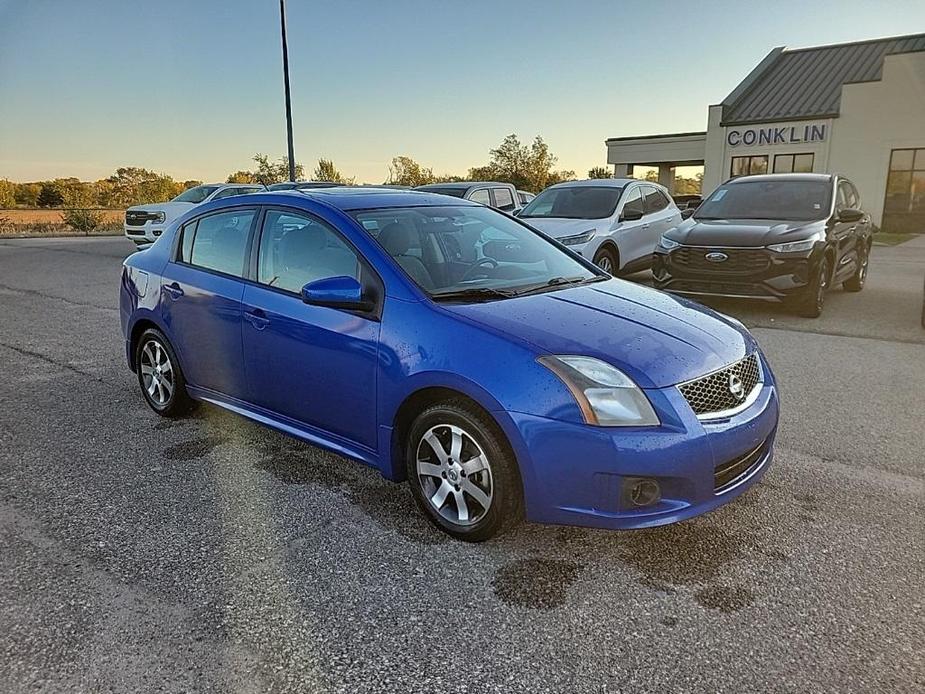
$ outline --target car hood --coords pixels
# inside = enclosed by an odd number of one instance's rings
[[[607,225],[609,220],[550,218],[533,218],[527,217],[522,220],[534,228],[555,239],[571,236],[594,230]]]
[[[130,207],[127,211],[164,212],[168,221],[181,215],[196,205],[195,204],[186,202],[176,202],[170,201],[168,202],[139,205]]]
[[[543,353],[581,355],[602,359],[622,370],[642,388],[661,388],[701,376],[739,360],[754,348],[755,342],[746,329],[727,317],[691,301],[621,280],[613,280],[504,300],[472,304],[442,304],[447,310],[531,344]]]
[[[824,222],[820,221],[744,220],[729,219],[717,220],[697,220],[692,218],[685,221],[666,235],[682,244],[698,246],[724,246],[731,247],[740,246],[753,247],[804,239],[824,226]]]

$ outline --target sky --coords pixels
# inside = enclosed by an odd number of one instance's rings
[[[925,31],[925,3],[920,0],[727,2],[501,0],[287,0],[296,159],[311,169],[319,157],[331,158],[344,174],[363,182],[383,182],[392,156],[407,155],[438,173],[460,173],[488,161],[488,151],[511,132],[528,142],[540,134],[559,158],[559,167],[584,175],[590,167],[606,164],[605,138],[706,129],[707,105],[721,101],[774,46],[800,47]],[[91,180],[107,176],[118,166],[143,166],[179,179],[224,180],[231,171],[250,168],[254,152],[280,158],[286,151],[278,1],[269,0],[0,0],[0,178],[22,181],[72,176]]]

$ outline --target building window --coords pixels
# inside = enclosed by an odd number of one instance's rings
[[[760,156],[752,156],[732,157],[730,177],[736,177],[748,175],[765,174],[768,172],[768,155],[762,155]]]
[[[800,154],[779,154],[774,156],[774,173],[809,173],[813,172],[814,160],[814,153],[802,153]]]
[[[887,181],[882,228],[886,231],[901,232],[920,231],[925,225],[925,148],[917,149],[896,149],[891,152],[890,167]]]

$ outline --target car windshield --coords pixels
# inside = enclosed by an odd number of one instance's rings
[[[610,217],[614,213],[622,191],[622,187],[590,185],[586,186],[570,186],[550,188],[540,193],[527,205],[519,216],[528,218],[600,219]]]
[[[266,189],[271,191],[278,190],[287,190],[296,188],[299,184],[295,182],[282,182],[269,185]]]
[[[607,276],[596,272],[540,234],[491,208],[480,206],[441,206],[435,207],[391,208],[356,211],[353,218],[391,255],[418,286],[436,299],[489,299],[544,291],[560,286],[603,280]]]
[[[698,220],[721,219],[752,219],[798,221],[811,221],[827,217],[830,205],[831,184],[824,180],[765,180],[752,181],[738,180],[721,186],[702,203],[693,217]]]
[[[202,185],[188,189],[171,200],[175,202],[200,203],[219,188],[216,186],[210,186]]]
[[[463,199],[468,188],[462,187],[447,187],[437,186],[435,187],[425,186],[416,188],[417,191],[429,192],[461,198]]]

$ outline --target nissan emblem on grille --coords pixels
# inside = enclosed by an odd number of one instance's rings
[[[761,382],[760,367],[756,353],[752,353],[738,362],[700,378],[677,385],[680,391],[698,417],[707,418],[725,413],[742,405],[748,401],[749,396],[759,388]]]

